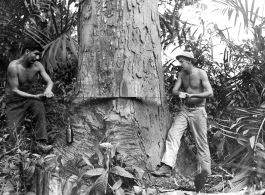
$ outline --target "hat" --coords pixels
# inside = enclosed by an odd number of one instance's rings
[[[184,57],[189,58],[194,60],[195,58],[194,59],[194,54],[192,52],[184,51],[182,53],[176,56],[177,61],[180,57]]]

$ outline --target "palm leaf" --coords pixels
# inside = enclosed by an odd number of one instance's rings
[[[20,45],[22,45],[23,38],[27,36],[32,38],[34,40],[42,45],[47,44],[43,42],[43,40],[39,35],[39,33],[37,33],[33,30],[31,29],[27,29],[29,25],[33,25],[37,22],[33,19],[39,17],[37,13],[39,9],[36,5],[41,1],[45,1],[43,0],[30,1],[20,0],[14,0],[10,1],[6,0],[0,0],[1,6],[1,11],[0,23],[7,33],[3,33],[2,29],[0,34],[5,35],[0,37],[0,42],[3,43],[7,42],[7,46],[11,44],[5,40],[9,40],[12,36],[16,38],[13,42],[16,42],[18,47],[15,48],[15,52],[17,52],[16,56],[17,56],[20,50]],[[17,36],[13,34],[17,34],[19,36]],[[34,10],[32,9],[30,8],[34,8]],[[5,12],[3,15],[3,11]],[[33,13],[31,16],[31,12]],[[28,24],[26,23],[29,22]]]
[[[248,185],[248,179],[246,178],[244,179],[243,179],[235,185],[234,186],[232,189],[228,190],[228,192],[238,192]]]
[[[29,30],[30,29],[33,31],[35,31],[45,38],[47,41],[51,41],[51,39],[47,36],[49,35],[47,35],[36,27],[32,26],[29,26]]]
[[[224,162],[223,161],[222,165],[230,164],[231,163],[238,158],[239,158],[243,155],[239,155],[246,149],[246,147],[238,146],[236,150],[231,154],[230,154],[228,158],[226,158]]]
[[[26,29],[25,33],[31,38],[37,42],[42,46],[46,44],[47,42],[41,37],[36,33],[30,30],[31,29]]]
[[[159,24],[162,24],[166,27],[168,31],[171,35],[172,37],[173,35],[173,30],[171,26],[170,26],[166,20],[163,15],[160,14],[159,16],[160,20],[162,23]]]
[[[43,62],[46,67],[50,67],[49,70],[50,71],[54,71],[52,70],[58,68],[57,64],[60,64],[61,62],[64,64],[65,64],[67,60],[67,56],[70,55],[70,51],[74,56],[77,60],[78,57],[76,49],[75,41],[74,41],[69,32],[67,33],[62,35],[53,41],[46,45],[45,44],[43,54],[42,56]]]
[[[76,58],[77,60],[77,57],[78,59],[77,48],[74,42],[75,42],[71,36],[69,32],[68,36],[70,41],[70,44],[69,45],[72,52]]]
[[[256,10],[254,18],[252,23],[253,25],[254,26],[256,22],[256,20],[258,16],[259,10],[259,6]]]
[[[221,8],[218,8],[216,9],[224,15],[227,13],[229,21],[231,18],[233,13],[235,12],[234,22],[234,26],[236,25],[240,14],[242,16],[244,21],[244,26],[246,30],[249,26],[249,22],[252,22],[252,25],[255,25],[254,18],[252,21],[252,19],[254,12],[254,5],[255,1],[252,2],[251,8],[249,11],[247,0],[245,0],[245,5],[243,4],[241,0],[213,0],[213,2],[214,2],[221,5]],[[258,8],[256,11],[255,17],[256,19],[258,12]]]
[[[248,15],[249,15],[248,12],[249,14],[248,4],[247,0],[245,0],[245,7],[246,9],[245,10],[246,18],[248,18],[251,19],[251,17],[249,18]],[[250,13],[250,15],[251,15],[251,14]]]
[[[249,19],[250,17],[250,21],[252,21],[253,13],[254,15],[254,10],[255,0],[253,0],[252,3],[251,8],[250,15]]]
[[[58,49],[60,46],[61,37],[59,37],[59,38],[55,40],[54,45],[55,45],[52,53],[53,55],[52,54],[53,62],[54,63],[58,63],[56,62],[60,60],[56,60],[58,59],[58,54],[57,56]]]
[[[25,34],[26,35],[39,44],[39,45],[43,46],[43,44],[37,39],[33,36],[32,35],[32,34],[28,32],[24,32]]]
[[[65,33],[62,37],[62,51],[61,49],[62,59],[63,63],[66,64],[67,57],[66,44],[66,37]]]
[[[261,139],[260,133],[263,128],[265,120],[265,109],[260,107],[253,107],[251,108],[233,108],[237,111],[236,113],[239,117],[235,122],[230,128],[230,130],[234,130],[237,134],[237,139],[238,143],[242,145],[237,148],[223,163],[223,166],[233,166],[237,168],[237,173],[235,177],[229,181],[233,184],[233,188],[228,191],[233,192],[240,190],[246,186],[250,185],[253,181],[253,177],[249,177],[254,174],[255,174],[254,167],[259,170],[260,174],[263,174],[263,168],[259,165],[254,163],[255,158],[256,156],[260,157],[265,156],[265,152],[263,152],[264,146],[257,142]],[[220,189],[221,184],[215,187],[215,189]],[[233,162],[238,162],[237,164]]]
[[[57,64],[54,56],[56,55],[54,52],[54,48],[56,45],[56,41],[53,41],[49,49],[49,51],[48,55],[47,60],[49,60],[51,64],[52,64],[54,69],[58,68],[57,67]]]

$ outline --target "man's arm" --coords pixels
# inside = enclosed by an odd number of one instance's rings
[[[182,83],[182,79],[181,76],[182,78],[182,73],[181,71],[176,82],[175,83],[173,90],[172,88],[172,93],[174,96],[178,96],[180,98],[186,98],[186,93],[179,91],[180,88]]]
[[[45,70],[43,66],[40,62],[36,61],[38,62],[36,62],[40,69],[40,74],[44,80],[46,82],[47,86],[44,92],[44,96],[48,98],[50,98],[54,96],[53,91],[52,93],[53,83],[51,79]]]
[[[202,84],[204,91],[204,92],[197,94],[187,94],[187,98],[191,98],[193,97],[200,98],[204,98],[213,97],[213,92],[212,88],[208,79],[208,77],[205,71],[204,70],[200,70],[200,74],[199,72],[201,78]]]
[[[7,79],[10,90],[16,95],[20,96],[20,97],[36,99],[41,99],[42,95],[35,95],[24,92],[20,90],[19,89],[19,84],[17,72],[17,67],[15,65],[11,64],[8,66],[7,73]]]

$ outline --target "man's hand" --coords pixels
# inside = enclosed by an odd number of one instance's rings
[[[46,96],[45,98],[44,94],[37,94],[36,96],[35,94],[35,99],[38,100],[42,101],[45,100]]]
[[[193,96],[193,94],[188,94],[187,92],[186,97],[188,98],[192,98]]]
[[[181,92],[179,92],[179,95],[178,95],[180,99],[185,99],[187,97],[187,93]]]
[[[43,95],[47,98],[52,98],[54,95],[52,91],[45,91]]]

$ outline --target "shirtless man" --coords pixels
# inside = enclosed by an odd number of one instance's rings
[[[179,150],[181,138],[185,130],[189,127],[193,134],[195,142],[197,147],[198,163],[198,171],[200,172],[203,170],[210,174],[211,174],[211,162],[209,148],[207,140],[207,116],[205,108],[206,98],[213,96],[213,91],[208,79],[208,77],[205,71],[201,69],[194,67],[193,64],[195,60],[192,52],[183,52],[175,58],[180,62],[182,69],[173,89],[172,94],[182,99],[183,103],[180,113],[176,117],[168,133],[166,141],[166,149],[162,159],[162,166],[157,170],[152,173],[155,176],[170,176],[171,172],[174,167],[176,163],[178,150]],[[185,92],[180,91],[180,88],[183,83]]]
[[[46,72],[43,66],[39,61],[42,49],[38,44],[30,43],[30,42],[25,44],[22,50],[22,56],[17,60],[12,61],[9,65],[7,71],[7,79],[8,83],[6,91],[6,106],[7,122],[7,126],[10,131],[9,141],[14,144],[16,136],[13,136],[15,132],[19,133],[20,131],[28,111],[33,114],[33,118],[36,124],[35,129],[35,133],[37,145],[37,149],[41,152],[46,153],[53,149],[52,145],[46,145],[47,138],[45,109],[42,101],[46,98],[50,98],[54,96],[52,91],[53,83],[52,81]],[[32,90],[31,86],[34,79],[37,74],[41,75],[44,80],[47,84],[47,86],[43,94],[32,94]]]

